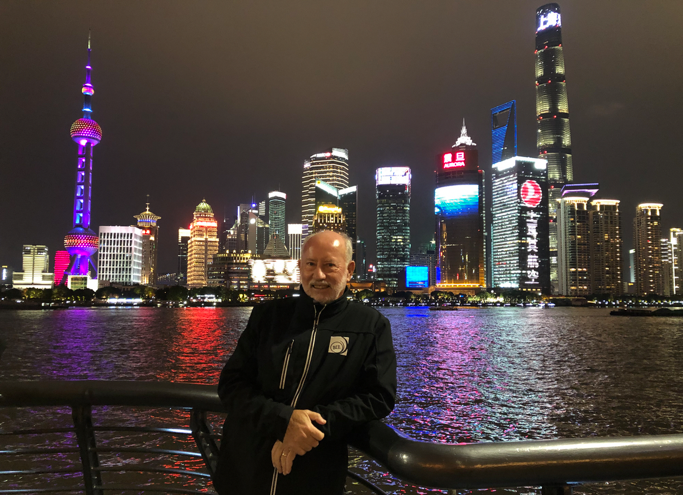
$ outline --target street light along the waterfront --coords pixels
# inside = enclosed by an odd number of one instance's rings
[[[605,436],[683,433],[683,335],[678,318],[610,318],[609,310],[582,308],[509,308],[465,309],[455,312],[431,312],[426,308],[384,308],[380,310],[391,320],[399,367],[399,404],[387,421],[415,439],[449,443]],[[55,311],[0,311],[0,337],[9,347],[0,360],[0,380],[152,380],[216,384],[222,364],[234,347],[248,319],[250,308],[227,308],[209,309],[104,308]],[[591,485],[576,488],[574,493],[683,493],[682,480],[659,480],[646,482]],[[371,461],[354,459],[355,470],[365,472],[369,479],[392,493],[426,493],[422,490],[395,480]],[[25,427],[48,420],[28,410],[0,411],[0,424]],[[160,423],[178,421],[176,412],[158,411],[154,417]],[[134,421],[123,412],[110,408],[120,419]],[[536,493],[531,488],[508,493]]]

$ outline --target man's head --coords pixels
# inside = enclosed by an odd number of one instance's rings
[[[322,231],[309,236],[302,247],[302,254],[299,263],[303,288],[306,294],[319,303],[326,304],[335,300],[341,296],[345,290],[346,284],[351,278],[355,268],[355,264],[352,260],[352,242],[348,236],[332,231]]]

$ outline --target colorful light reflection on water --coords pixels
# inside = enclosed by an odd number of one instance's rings
[[[455,443],[591,436],[683,433],[683,335],[675,318],[613,318],[605,310],[513,308],[467,309],[454,312],[431,312],[424,308],[388,308],[381,311],[391,320],[399,366],[399,402],[387,421],[415,439]],[[250,308],[194,308],[188,309],[120,308],[58,311],[0,311],[0,337],[9,345],[0,362],[0,380],[64,379],[69,380],[148,380],[216,383],[223,363],[234,347],[249,317]],[[576,489],[574,493],[683,493],[683,481],[665,481],[593,485]],[[390,493],[412,494],[433,492],[397,481],[370,462],[352,455],[353,465]],[[150,415],[155,425],[187,425],[187,416],[181,411],[155,411]],[[1,423],[49,421],[35,410],[0,414]],[[99,408],[112,417],[123,421],[132,420],[124,410]],[[152,460],[175,468],[187,461],[160,458]],[[167,439],[143,439],[147,445],[166,445]],[[496,490],[513,493],[538,493],[533,489]],[[122,440],[114,436],[102,441],[115,442]],[[116,466],[116,458],[103,460]],[[68,424],[67,410],[61,412]],[[353,487],[353,493],[367,493]]]

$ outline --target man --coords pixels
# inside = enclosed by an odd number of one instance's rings
[[[355,427],[387,415],[394,407],[396,388],[396,361],[388,320],[375,310],[348,300],[346,285],[353,273],[352,244],[348,236],[330,231],[322,231],[309,236],[305,241],[299,263],[303,291],[299,297],[277,300],[255,307],[234,352],[223,369],[218,386],[218,394],[228,410],[214,485],[221,495],[284,495],[289,494],[342,495],[344,488],[347,465],[347,436]]]

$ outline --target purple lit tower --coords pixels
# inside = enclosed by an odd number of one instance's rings
[[[86,66],[86,79],[81,91],[84,95],[83,116],[72,124],[70,131],[71,137],[78,145],[78,157],[73,212],[73,227],[65,237],[65,246],[70,256],[70,264],[65,272],[61,284],[66,284],[71,276],[77,276],[86,278],[80,280],[77,288],[83,287],[84,280],[89,288],[97,278],[97,270],[92,259],[98,249],[99,240],[97,234],[90,229],[91,217],[91,200],[93,147],[101,141],[102,131],[100,127],[91,117],[91,98],[94,93],[94,89],[91,83],[91,68],[90,61],[91,51],[89,34],[88,43],[88,62]]]

